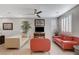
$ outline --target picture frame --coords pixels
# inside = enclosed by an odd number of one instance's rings
[[[45,19],[35,19],[35,26],[38,27],[44,27],[45,25]]]
[[[3,30],[13,30],[13,23],[3,23]]]

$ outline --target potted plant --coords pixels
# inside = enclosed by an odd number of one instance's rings
[[[22,23],[22,27],[21,25],[23,32],[23,37],[27,37],[27,35],[28,31],[31,27],[28,21],[23,21]]]
[[[57,32],[56,30],[54,33],[54,36],[58,36],[59,34],[58,30]]]

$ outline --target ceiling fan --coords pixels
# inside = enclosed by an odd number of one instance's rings
[[[38,14],[42,13],[42,11],[37,11],[37,9],[34,9],[34,15],[35,15],[40,18],[42,17]]]

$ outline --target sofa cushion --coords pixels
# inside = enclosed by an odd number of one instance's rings
[[[55,40],[61,43],[63,40],[62,40],[58,38],[55,39]]]
[[[78,42],[79,45],[79,38],[79,37],[73,37],[73,41],[74,41]]]
[[[71,36],[65,36],[61,39],[68,41],[72,41],[73,40]]]
[[[65,35],[61,34],[61,39],[65,39]]]

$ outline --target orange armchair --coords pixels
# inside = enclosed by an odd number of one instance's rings
[[[50,50],[50,40],[49,39],[41,38],[34,38],[30,40],[30,45],[31,51],[35,51],[33,52],[37,51],[41,51],[46,52]]]

